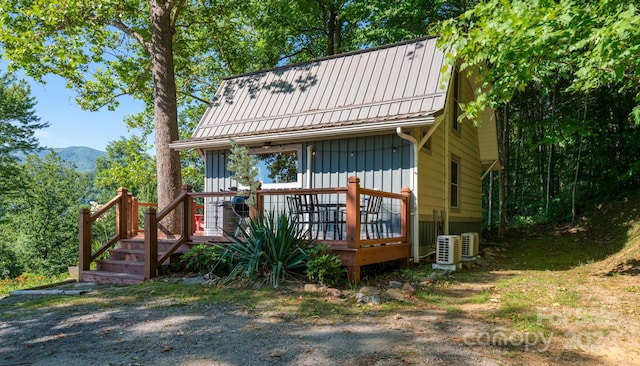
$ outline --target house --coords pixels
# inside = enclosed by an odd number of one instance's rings
[[[231,139],[250,148],[259,156],[264,156],[259,166],[262,189],[346,187],[350,176],[357,176],[363,188],[399,193],[404,186],[411,190],[410,227],[411,256],[415,262],[433,248],[437,234],[456,234],[481,230],[482,211],[481,202],[483,172],[499,169],[496,129],[493,110],[483,112],[480,121],[458,121],[458,101],[470,101],[477,87],[467,73],[457,73],[447,67],[444,53],[436,47],[436,38],[428,37],[232,77],[223,80],[212,103],[206,111],[190,139],[173,142],[172,149],[198,149],[205,158],[205,192],[226,191],[237,185],[227,167]],[[276,161],[278,169],[271,168]]]

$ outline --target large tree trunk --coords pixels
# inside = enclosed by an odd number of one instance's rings
[[[333,55],[339,52],[338,48],[341,36],[340,33],[339,14],[333,2],[329,3],[329,9],[327,29],[328,34],[327,39],[327,56]]]
[[[173,59],[173,33],[171,21],[171,12],[168,8],[167,1],[159,0],[149,0],[152,31],[150,47],[151,63],[154,87],[154,114],[158,192],[158,209],[165,207],[180,193],[182,181],[179,152],[169,149],[169,143],[178,139],[177,103]],[[174,214],[162,223],[165,228],[175,233],[179,225]]]

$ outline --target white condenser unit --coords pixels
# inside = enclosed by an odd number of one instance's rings
[[[436,258],[436,263],[442,265],[455,265],[461,262],[461,257],[462,251],[461,240],[460,236],[454,235],[441,235],[437,237]]]
[[[462,254],[463,260],[466,256],[466,258],[475,257],[478,255],[479,247],[479,239],[480,241],[479,233],[473,232],[461,233],[462,249]]]

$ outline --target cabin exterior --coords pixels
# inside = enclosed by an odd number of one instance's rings
[[[477,87],[472,79],[447,67],[444,53],[436,47],[437,38],[424,38],[229,78],[223,81],[212,104],[205,113],[191,138],[172,143],[174,149],[198,149],[205,160],[205,192],[227,192],[238,186],[227,166],[231,141],[249,147],[261,160],[259,167],[263,190],[318,189],[348,186],[350,177],[357,177],[361,188],[379,191],[401,193],[404,186],[410,191],[408,240],[411,244],[411,258],[416,262],[432,249],[437,235],[481,231],[482,212],[481,201],[483,172],[500,168],[493,110],[484,111],[480,121],[458,121],[458,102],[471,100]],[[212,221],[222,214],[220,206],[205,198],[202,230],[205,235],[219,235],[223,229]],[[383,203],[383,213],[389,222],[397,221],[401,215],[397,208]],[[263,206],[274,210],[278,202]]]

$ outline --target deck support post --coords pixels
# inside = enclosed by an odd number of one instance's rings
[[[348,183],[346,199],[346,243],[348,248],[357,250],[360,246],[360,231],[361,227],[360,202],[360,179],[355,176],[348,177]],[[352,262],[356,264],[347,266],[348,280],[352,283],[360,283],[360,266],[354,261]]]
[[[144,276],[145,280],[151,279],[157,275],[158,261],[158,224],[156,216],[156,211],[152,208],[148,208],[145,212],[145,224],[144,229],[145,233],[144,238],[145,242],[144,249]]]
[[[355,284],[359,284],[360,282],[361,273],[360,266],[348,266],[347,269],[347,276],[350,283]]]
[[[347,247],[353,249],[357,249],[360,245],[360,184],[359,186],[360,179],[355,176],[348,177],[348,183],[346,201],[346,235]]]
[[[89,208],[83,208],[80,210],[79,223],[79,270],[78,279],[81,283],[83,279],[83,271],[89,271],[91,261],[92,247],[91,243],[92,239],[92,233],[91,214]]]
[[[413,245],[418,245],[418,243],[414,243],[409,239],[415,237],[409,233],[411,233],[410,207],[411,205],[411,189],[407,187],[402,187],[401,192],[403,198],[401,201],[401,205],[400,214],[401,216],[400,220],[402,224],[401,227],[401,231],[402,241],[410,244],[409,247],[413,249]],[[407,268],[405,267],[409,267],[411,253],[408,253],[407,258],[401,261],[401,266]],[[414,230],[418,230],[415,227]]]

